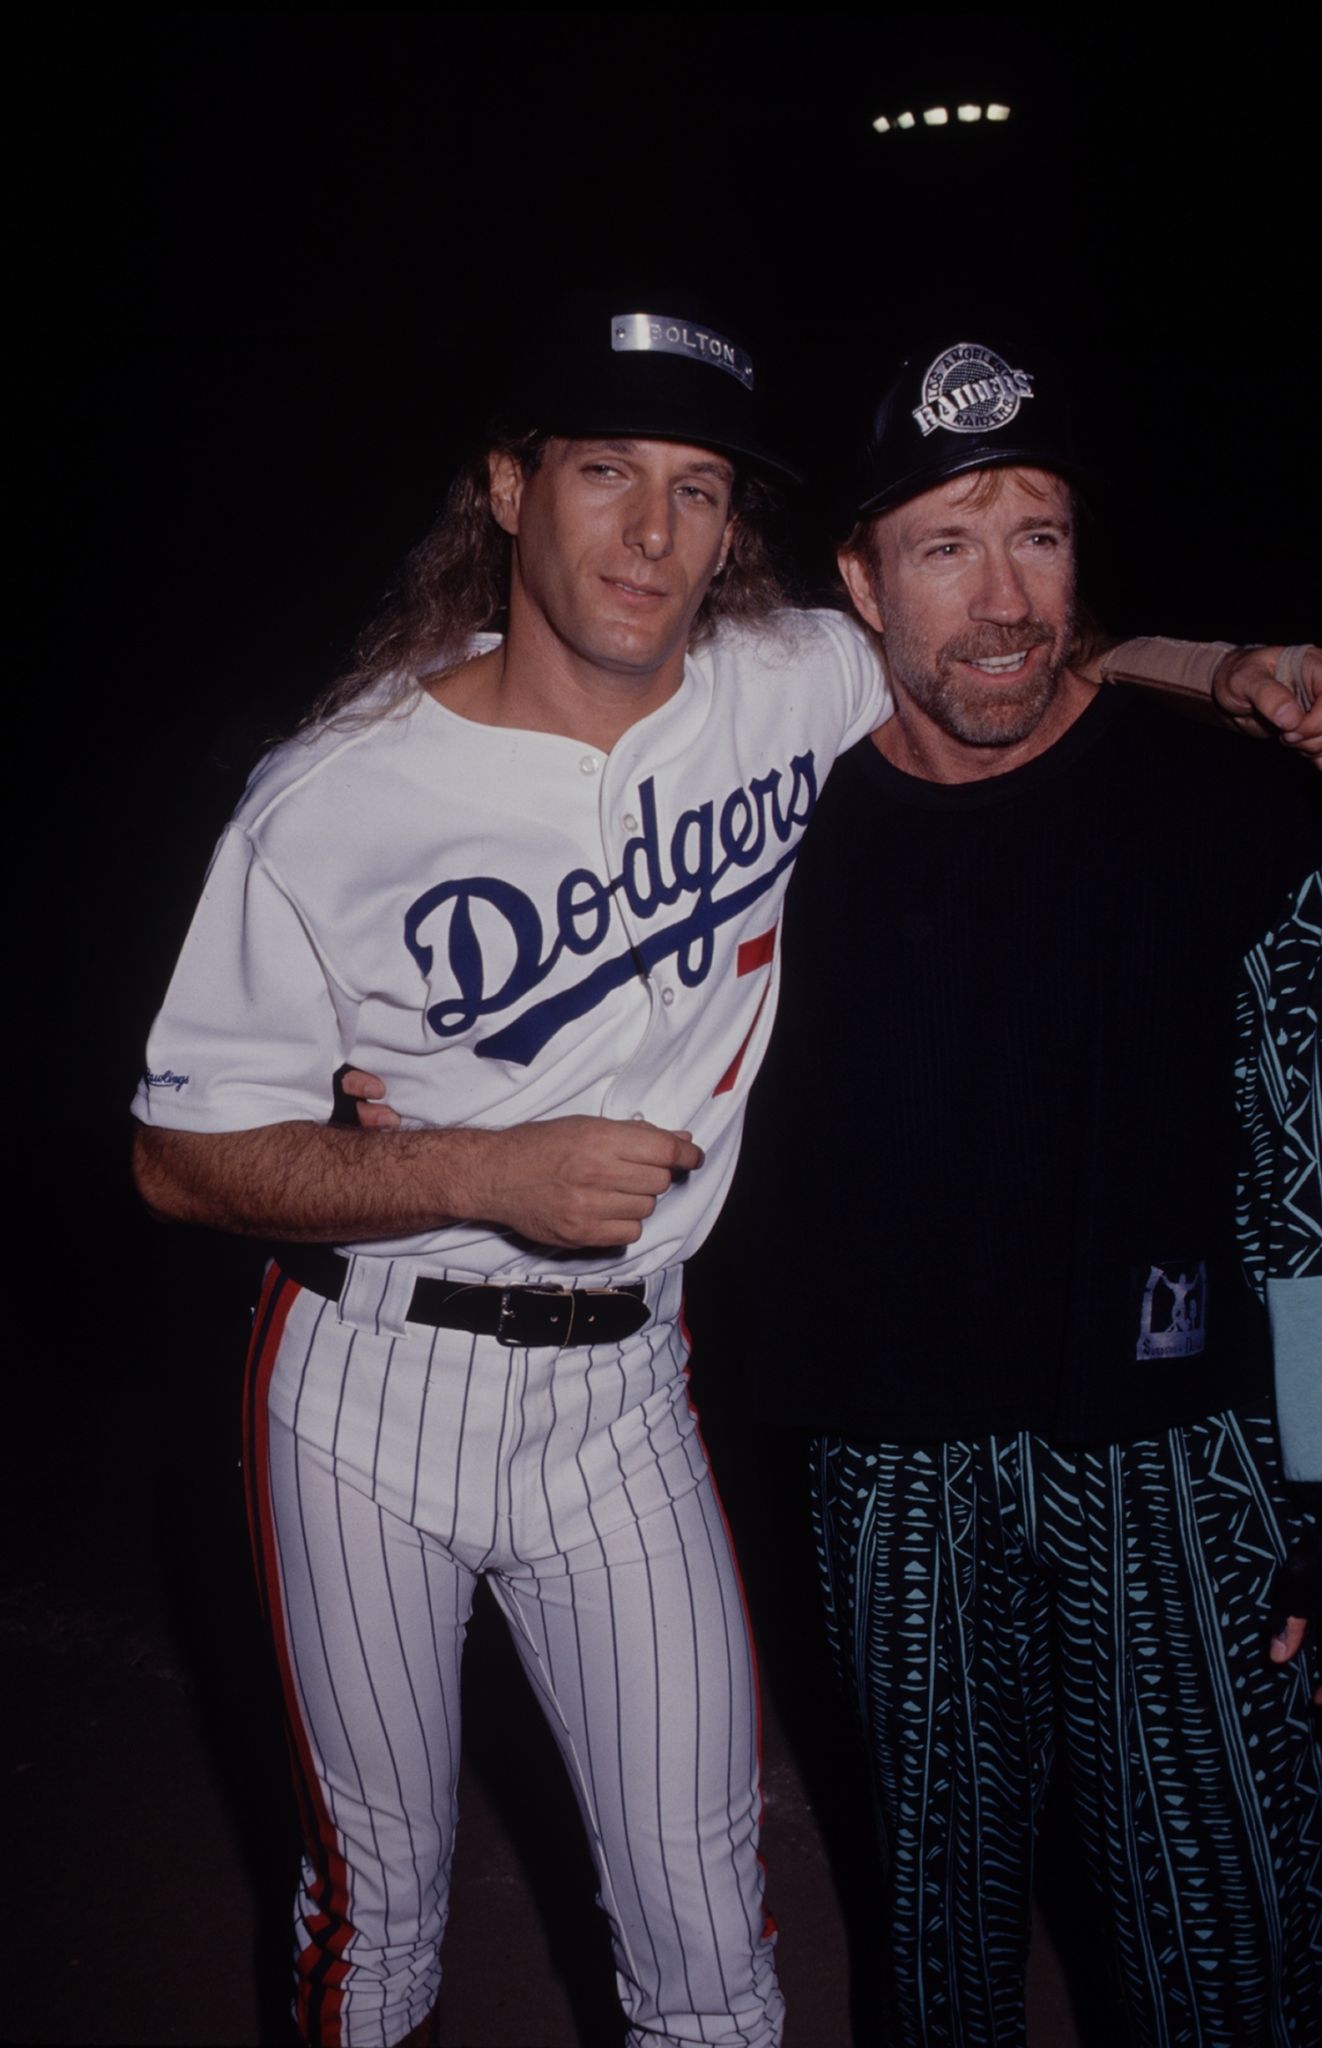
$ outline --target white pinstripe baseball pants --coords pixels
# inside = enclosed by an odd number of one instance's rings
[[[296,1914],[296,2010],[305,2039],[321,2048],[395,2044],[430,2010],[437,1993],[454,1834],[462,1644],[478,1574],[487,1575],[570,1774],[596,1861],[631,2047],[775,2048],[783,2022],[757,1852],[759,1814],[757,1701],[746,1618],[730,1545],[687,1393],[677,1271],[648,1285],[654,1320],[626,1345],[512,1350],[488,1339],[354,1314],[354,1278],[339,1308],[270,1269],[254,1331],[245,1440],[253,1542],[288,1707],[306,1847]]]

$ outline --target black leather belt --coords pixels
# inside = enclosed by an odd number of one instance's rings
[[[641,1282],[599,1289],[469,1283],[424,1276],[416,1281],[406,1316],[408,1321],[493,1337],[508,1346],[573,1346],[621,1341],[641,1329],[650,1317]],[[273,1247],[275,1263],[294,1281],[329,1300],[339,1301],[350,1262],[324,1245],[298,1244]]]

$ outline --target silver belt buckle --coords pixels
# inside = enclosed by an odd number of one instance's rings
[[[563,1346],[573,1323],[572,1304],[569,1300],[569,1290],[558,1286],[532,1286],[521,1284],[501,1289],[495,1335],[497,1341],[511,1348],[527,1348],[531,1343],[540,1345],[555,1344]],[[531,1294],[553,1298],[562,1297],[570,1307],[564,1335],[538,1333],[531,1339],[521,1330],[518,1303],[512,1297]]]

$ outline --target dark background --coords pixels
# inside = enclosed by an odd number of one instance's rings
[[[32,235],[30,277],[14,327],[34,353],[14,409],[34,431],[47,483],[17,615],[37,636],[20,695],[37,716],[24,759],[49,765],[38,786],[37,934],[21,958],[35,1024],[53,984],[62,990],[58,1047],[30,1042],[44,1082],[24,1109],[79,1133],[118,1114],[210,845],[257,750],[339,666],[403,551],[433,516],[452,457],[474,427],[487,366],[565,282],[674,279],[730,305],[765,337],[805,450],[830,442],[853,389],[900,335],[947,319],[1044,337],[1073,362],[1083,429],[1113,478],[1100,595],[1109,624],[1199,636],[1296,639],[1316,631],[1316,51],[1268,25],[1248,47],[1052,16],[487,13],[440,18],[415,13],[192,13],[66,18],[29,60],[22,224]],[[1009,123],[875,135],[874,113],[997,97],[1014,110]]]
[[[11,512],[20,572],[8,661],[20,717],[10,806],[21,822],[11,1152],[23,1233],[35,1239],[13,1412],[21,1574],[78,1570],[77,1547],[112,1543],[118,1481],[153,1488],[181,1641],[229,1738],[235,1796],[277,1802],[278,1765],[233,1757],[234,1729],[257,1726],[234,1466],[237,1348],[257,1254],[148,1224],[126,1187],[126,1103],[208,852],[257,751],[340,666],[400,555],[433,516],[449,465],[475,425],[490,364],[565,283],[678,284],[731,307],[786,377],[788,425],[809,453],[840,433],[852,391],[905,333],[947,321],[1043,338],[1073,363],[1082,425],[1111,478],[1095,581],[1108,624],[1204,637],[1296,640],[1317,634],[1316,51],[1266,12],[1246,16],[1235,47],[1191,17],[1179,34],[1097,15],[570,13],[48,13],[15,68],[18,155],[10,418],[36,473]],[[697,1272],[698,1388],[759,1583],[781,1522],[800,1541],[775,1448],[747,1442],[722,1375],[719,1260]],[[875,135],[873,115],[967,100],[1010,104],[1009,123]],[[779,1598],[763,1607],[774,1677]]]

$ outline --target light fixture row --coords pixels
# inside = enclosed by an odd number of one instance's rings
[[[944,106],[935,106],[923,110],[920,117],[908,110],[893,117],[879,115],[872,124],[875,131],[883,134],[895,129],[911,129],[917,126],[920,118],[923,125],[931,127],[947,126],[950,121],[950,110]],[[1005,122],[1010,118],[1011,110],[1007,105],[992,103],[986,105],[966,103],[955,108],[956,120],[962,123],[973,123],[984,119],[993,123]]]

